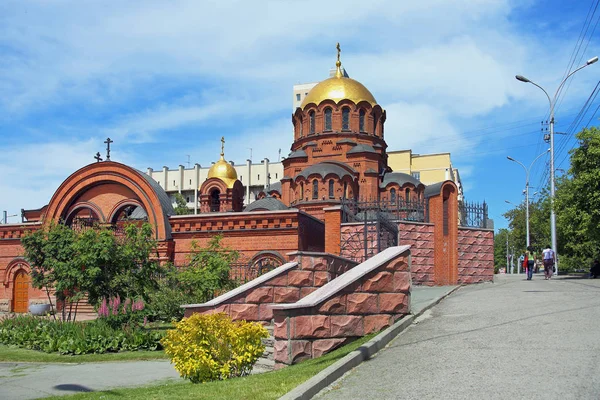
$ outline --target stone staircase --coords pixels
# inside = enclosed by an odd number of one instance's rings
[[[265,345],[265,350],[262,356],[258,360],[254,366],[251,374],[255,374],[262,373],[272,371],[274,368],[274,325],[273,324],[265,326],[265,327],[269,333],[269,337],[262,340]]]

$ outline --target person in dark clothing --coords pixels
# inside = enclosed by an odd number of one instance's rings
[[[598,259],[595,259],[590,270],[590,278],[596,278],[600,276],[600,261],[599,263]]]

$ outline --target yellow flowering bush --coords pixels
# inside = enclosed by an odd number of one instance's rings
[[[259,324],[243,321],[233,322],[227,314],[219,313],[206,315],[195,314],[177,323],[174,330],[169,330],[161,342],[172,363],[183,378],[188,379],[195,383],[227,379],[231,377],[248,375],[251,371],[254,364],[266,349],[261,339],[269,337],[267,330]]]

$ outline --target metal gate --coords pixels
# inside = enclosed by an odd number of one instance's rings
[[[341,250],[342,256],[352,259],[358,262],[362,262],[385,249],[391,247],[398,245],[398,227],[393,214],[386,208],[384,203],[378,201],[372,202],[360,202],[352,200],[342,200],[342,227]]]

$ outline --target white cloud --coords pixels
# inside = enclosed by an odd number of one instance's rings
[[[334,42],[342,43],[342,61],[352,77],[364,83],[387,111],[386,136],[390,150],[411,148],[418,153],[450,151],[464,169],[471,167],[470,157],[461,158],[461,154],[474,154],[486,142],[462,133],[466,127],[491,126],[500,112],[515,120],[547,110],[540,90],[514,80],[515,73],[522,74],[553,90],[563,71],[575,38],[566,37],[558,42],[526,34],[512,21],[514,11],[534,1],[496,0],[449,1],[445,0],[400,1],[386,0],[334,2],[277,0],[256,2],[242,1],[148,1],[142,2],[104,2],[48,1],[7,3],[0,6],[0,119],[11,137],[10,157],[0,158],[0,174],[5,178],[0,189],[5,195],[0,208],[39,207],[65,176],[89,161],[107,135],[118,141],[115,148],[119,161],[145,166],[178,165],[187,153],[204,165],[218,157],[219,136],[226,135],[226,158],[240,162],[248,158],[252,146],[254,161],[267,157],[273,161],[280,147],[286,156],[293,136],[290,120],[291,85],[324,79],[335,58]],[[581,73],[571,87],[563,107],[584,102],[592,75]],[[25,131],[52,132],[35,144],[27,143]],[[65,146],[58,141],[65,130],[73,140]]]

